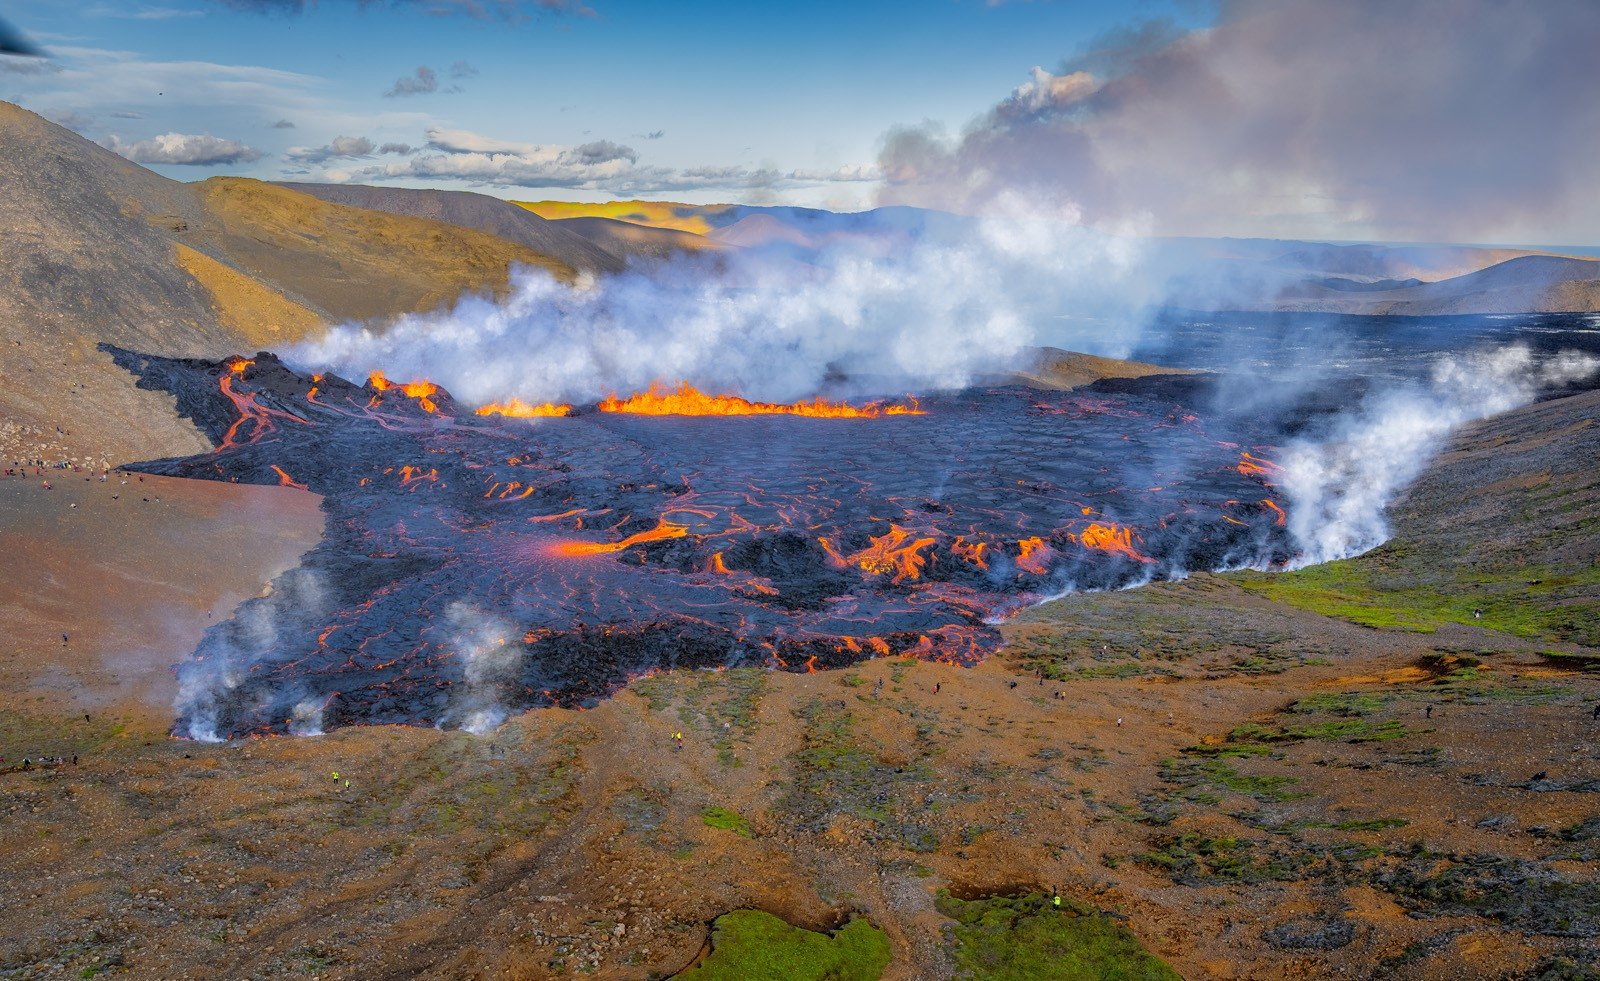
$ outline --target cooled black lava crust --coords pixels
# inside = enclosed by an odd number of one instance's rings
[[[1240,465],[1243,453],[1270,456],[1271,449],[1188,407],[1194,386],[1155,382],[1084,394],[993,388],[923,399],[926,415],[837,420],[788,417],[650,417],[583,411],[572,417],[522,421],[476,416],[439,391],[428,406],[402,392],[296,373],[265,352],[246,363],[167,359],[107,348],[146,388],[167,391],[218,447],[212,454],[146,463],[133,469],[165,475],[260,484],[294,483],[322,495],[327,531],[298,567],[209,631],[179,673],[183,694],[174,733],[205,738],[383,723],[466,725],[493,712],[594,702],[644,671],[755,664],[790,670],[838,667],[887,652],[971,663],[996,645],[992,620],[1012,608],[1067,589],[1112,588],[1189,571],[1286,559],[1289,547],[1267,474]]]

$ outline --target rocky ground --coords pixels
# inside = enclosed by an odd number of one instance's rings
[[[1142,943],[1187,977],[1564,977],[1595,969],[1600,845],[1600,679],[1584,576],[1594,563],[1593,495],[1563,469],[1595,458],[1594,396],[1524,409],[1473,433],[1417,486],[1388,551],[1349,563],[1331,600],[1326,579],[1223,576],[1047,603],[1007,624],[1005,651],[974,670],[894,659],[816,675],[734,671],[649,676],[591,711],[539,710],[509,720],[490,736],[397,727],[344,729],[322,737],[205,745],[166,739],[171,663],[186,656],[203,624],[286,566],[321,530],[314,499],[295,491],[185,482],[15,478],[0,483],[6,516],[0,757],[68,760],[0,774],[0,977],[668,977],[696,961],[719,914],[751,906],[819,931],[861,915],[888,934],[891,978],[947,977],[972,967],[952,950],[951,897],[1058,890],[1074,902],[1115,913]],[[1462,526],[1467,487],[1492,488],[1505,504],[1481,578],[1498,584],[1487,627],[1471,604],[1424,603],[1386,577],[1424,551],[1434,593],[1488,589],[1462,572],[1478,553],[1440,529]],[[1520,592],[1506,585],[1520,553],[1534,569]]]

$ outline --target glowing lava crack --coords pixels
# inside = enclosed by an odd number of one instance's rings
[[[1118,587],[1195,570],[1287,558],[1283,513],[1264,492],[1276,470],[1248,434],[1212,430],[1179,390],[1044,394],[1008,387],[937,396],[918,404],[805,402],[785,407],[680,388],[603,401],[592,409],[512,403],[469,412],[432,382],[393,383],[377,373],[361,386],[330,375],[302,377],[268,354],[218,363],[150,357],[107,348],[147,388],[166,391],[218,448],[207,455],[142,464],[138,470],[186,477],[303,487],[323,496],[325,538],[293,569],[210,631],[180,671],[179,735],[207,738],[379,723],[474,725],[532,705],[586,705],[649,670],[753,664],[791,670],[825,669],[891,653],[971,663],[995,646],[994,617],[1062,590]],[[805,416],[869,420],[832,426]]]

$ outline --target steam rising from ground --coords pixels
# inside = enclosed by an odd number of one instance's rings
[[[499,689],[514,682],[518,676],[524,648],[512,641],[518,639],[515,627],[509,622],[458,601],[447,607],[446,618],[451,630],[455,656],[461,661],[463,676],[458,702],[451,715],[460,728],[481,735],[493,731],[505,718],[507,710]]]
[[[217,733],[217,708],[233,689],[240,685],[255,665],[282,657],[278,626],[288,617],[307,610],[325,610],[329,603],[326,586],[318,572],[301,567],[282,574],[265,593],[240,605],[231,619],[208,630],[194,658],[184,663],[178,670],[179,689],[175,706],[179,718],[189,722],[179,734],[195,740],[211,742],[221,741]],[[297,735],[320,735],[324,703],[314,699],[295,702],[289,730]]]
[[[1386,514],[1389,503],[1422,472],[1447,435],[1458,426],[1532,402],[1542,387],[1568,383],[1590,377],[1600,366],[1600,361],[1581,354],[1565,354],[1540,362],[1527,346],[1516,345],[1496,350],[1443,358],[1435,364],[1428,383],[1379,394],[1354,411],[1334,419],[1323,438],[1295,442],[1281,455],[1282,485],[1289,503],[1289,530],[1301,553],[1291,565],[1296,568],[1354,556],[1382,544],[1390,535]]]
[[[783,402],[829,390],[835,396],[960,388],[979,375],[1011,367],[1025,347],[1051,343],[1090,353],[1124,356],[1132,347],[1141,313],[1153,292],[1143,277],[1137,240],[1093,232],[1069,221],[1016,216],[976,223],[974,234],[921,241],[886,251],[869,242],[846,242],[826,248],[807,264],[771,255],[732,254],[708,262],[686,259],[568,286],[539,271],[520,270],[504,302],[469,296],[450,310],[405,317],[385,332],[351,324],[287,353],[291,364],[359,379],[376,368],[397,379],[427,377],[470,405],[504,400],[585,402],[683,379],[705,390]]]

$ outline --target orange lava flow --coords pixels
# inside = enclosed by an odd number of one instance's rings
[[[597,542],[564,542],[553,544],[552,549],[554,554],[570,557],[580,557],[614,553],[619,552],[631,546],[652,541],[685,537],[687,533],[687,526],[661,520],[655,528],[633,534],[618,542],[611,543]]]
[[[1236,469],[1243,476],[1275,477],[1282,469],[1276,464],[1263,458],[1255,456],[1248,452],[1241,452],[1241,459]]]
[[[920,551],[936,543],[933,537],[913,538],[912,533],[892,522],[889,533],[871,538],[868,546],[846,557],[841,556],[828,538],[820,538],[819,542],[836,563],[854,565],[871,575],[889,575],[894,583],[919,579],[927,561]]]
[[[277,465],[271,465],[271,469],[278,475],[280,485],[297,488],[303,490],[309,489],[306,484],[294,481],[292,477],[285,471]]]
[[[950,549],[952,553],[962,558],[980,569],[987,570],[989,566],[987,555],[988,547],[987,543],[980,541],[968,542],[965,536],[958,536],[951,544]]]
[[[685,382],[670,392],[657,384],[624,400],[613,395],[598,403],[598,408],[604,412],[652,415],[719,416],[752,415],[792,415],[816,418],[874,418],[886,415],[925,415],[916,399],[911,399],[907,405],[872,403],[860,407],[841,402],[830,402],[819,397],[810,401],[785,404],[756,402],[732,395],[706,395]]]
[[[438,386],[426,380],[414,381],[402,384],[392,382],[386,378],[382,372],[375,371],[369,376],[368,385],[378,391],[399,390],[408,396],[417,399],[420,406],[426,413],[437,413],[437,405],[431,397],[439,392]]]
[[[1287,516],[1283,508],[1274,501],[1270,499],[1263,499],[1261,504],[1276,513],[1275,524],[1280,527],[1286,525]]]
[[[1133,532],[1131,528],[1114,525],[1095,524],[1088,525],[1076,538],[1084,547],[1096,550],[1120,555],[1143,563],[1153,563],[1155,560],[1143,555],[1133,547]]]
[[[218,384],[221,392],[233,405],[239,416],[230,426],[216,448],[217,452],[239,446],[238,439],[245,423],[252,423],[251,443],[277,428],[274,419],[292,420],[303,425],[311,425],[307,420],[279,409],[262,406],[252,393],[236,391],[234,387],[235,378],[242,379],[244,370],[255,363],[252,361],[239,359],[229,363],[230,373],[220,377]]]
[[[573,409],[573,405],[548,402],[540,404],[529,404],[515,397],[505,402],[489,403],[476,409],[475,414],[479,416],[497,415],[512,418],[561,417],[570,415]]]
[[[1031,537],[1018,542],[1020,550],[1016,560],[1018,567],[1035,575],[1045,575],[1049,572],[1048,559],[1054,554],[1054,550],[1039,537]]]

